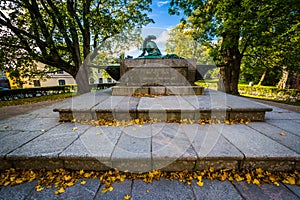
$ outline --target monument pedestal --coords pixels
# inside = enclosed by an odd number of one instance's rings
[[[159,59],[143,59],[125,60],[121,62],[120,69],[120,74],[121,78],[118,86],[112,88],[112,95],[116,96],[149,95],[203,95],[203,87],[195,86],[194,82],[196,81],[196,59]]]

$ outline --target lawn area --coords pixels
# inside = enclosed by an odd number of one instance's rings
[[[274,86],[252,86],[252,87],[247,84],[239,84],[238,87],[239,87],[240,95],[243,96],[251,98],[260,99],[274,102],[287,104],[290,105],[300,106],[299,95],[300,94],[299,90],[287,89],[285,90],[279,89]],[[210,89],[217,90],[217,87],[218,79],[214,79],[210,80],[200,80],[194,83],[197,85],[205,87]],[[294,101],[289,100],[294,98]]]
[[[0,107],[11,106],[27,104],[37,103],[38,102],[51,101],[60,100],[71,97],[75,94],[73,93],[61,93],[63,94],[58,94],[54,95],[44,96],[28,98],[24,98],[15,100],[5,101],[0,101]]]

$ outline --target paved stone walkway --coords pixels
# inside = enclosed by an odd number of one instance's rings
[[[58,195],[53,194],[57,189],[53,188],[44,190],[39,192],[34,191],[36,182],[27,183],[11,187],[4,187],[0,188],[0,199],[6,200],[27,199],[25,200],[54,199],[72,200],[76,199],[93,200],[103,199],[112,200],[120,200],[124,199],[124,196],[128,195],[137,200],[141,199],[146,200],[160,199],[162,200],[177,199],[187,200],[185,199],[206,200],[217,200],[221,199],[228,200],[252,200],[256,199],[263,200],[267,200],[271,199],[278,200],[284,199],[289,200],[298,200],[300,197],[300,187],[298,186],[280,184],[280,186],[265,184],[259,186],[242,182],[236,182],[233,184],[228,181],[212,181],[204,180],[204,187],[199,187],[194,183],[190,185],[185,185],[177,181],[170,181],[162,179],[159,181],[155,181],[151,184],[148,184],[140,180],[132,181],[125,181],[121,183],[113,183],[114,191],[103,194],[101,191],[104,186],[100,184],[100,181],[96,179],[86,179],[86,184],[82,185],[79,183],[72,187],[67,188],[65,193]]]
[[[93,127],[76,123],[58,123],[58,114],[51,112],[56,105],[52,105],[24,115],[0,121],[0,169],[12,167],[31,168],[37,169],[42,168],[52,169],[62,167],[70,169],[79,169],[102,170],[113,168],[117,168],[121,170],[140,171],[148,171],[154,169],[159,169],[167,171],[180,171],[184,169],[202,169],[212,166],[216,169],[223,168],[237,169],[262,167],[263,169],[282,170],[300,169],[300,114],[274,107],[272,112],[266,112],[266,122],[253,122],[249,124],[242,124],[228,125],[224,124],[212,125],[161,123],[123,127],[104,126],[100,127]],[[260,187],[246,184],[242,182],[233,185],[228,182],[206,181],[204,187],[199,187],[195,184],[190,187],[177,182],[159,181],[149,185],[140,181],[128,181],[116,186],[114,192],[103,195],[99,189],[103,187],[98,180],[88,180],[86,185],[79,184],[72,188],[68,188],[66,193],[55,197],[51,188],[41,192],[34,192],[34,183],[28,183],[13,187],[1,187],[0,192],[0,199],[96,199],[100,198],[115,199],[121,199],[127,194],[137,199],[145,198],[154,199],[242,199],[300,199],[299,186],[282,185],[279,187],[266,184]],[[150,192],[146,193],[147,188]]]

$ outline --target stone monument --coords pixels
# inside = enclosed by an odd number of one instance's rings
[[[197,86],[193,83],[196,81],[196,59],[183,59],[173,54],[170,54],[163,56],[156,44],[152,39],[155,39],[155,36],[148,36],[143,43],[143,52],[138,58],[122,60],[120,64],[120,78],[118,86],[112,87],[112,95],[116,96],[145,95],[203,95],[203,87]]]

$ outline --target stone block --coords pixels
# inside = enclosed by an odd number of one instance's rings
[[[234,159],[224,159],[220,158],[218,159],[213,159],[201,160],[197,160],[195,169],[198,170],[206,170],[212,167],[216,170],[225,169],[233,169],[238,170],[240,165],[239,161],[238,161]]]
[[[3,158],[0,158],[0,170],[3,170],[8,169],[12,167],[12,162],[7,160]]]
[[[203,95],[204,93],[204,88],[200,86],[192,86],[194,91],[195,95]]]
[[[112,96],[131,96],[139,94],[149,94],[149,88],[147,87],[130,86],[115,86],[113,87],[112,88]]]
[[[149,94],[152,95],[165,95],[166,93],[166,89],[167,88],[158,86],[154,87],[153,86],[149,88],[150,90]]]
[[[282,158],[272,159],[268,158],[262,159],[259,158],[259,159],[254,158],[254,159],[249,158],[244,161],[241,167],[241,168],[246,169],[250,169],[262,168],[263,170],[282,171],[290,171],[295,170],[295,162],[294,160],[290,160],[286,158],[283,160]]]
[[[248,120],[248,119],[252,121],[264,121],[265,119],[265,112],[263,111],[258,111],[252,110],[254,111],[246,111],[248,110],[241,111],[233,110],[229,112],[229,119],[232,120],[239,120],[241,119]]]
[[[114,120],[114,116],[113,115],[112,110],[95,110],[96,114],[96,119],[98,120],[102,119],[107,120],[112,120],[110,121]]]
[[[21,157],[19,158],[8,158],[9,161],[13,163],[13,165],[15,168],[28,169],[38,170],[43,169],[52,170],[60,168],[63,168],[64,166],[63,160],[60,160],[56,158],[35,157]]]
[[[109,164],[109,161],[107,161],[103,163],[98,160],[99,159],[93,158],[79,158],[73,157],[75,158],[70,158],[66,157],[65,159],[64,157],[64,167],[65,169],[78,170],[89,170],[102,171],[111,169],[113,167],[108,167],[113,165]]]

